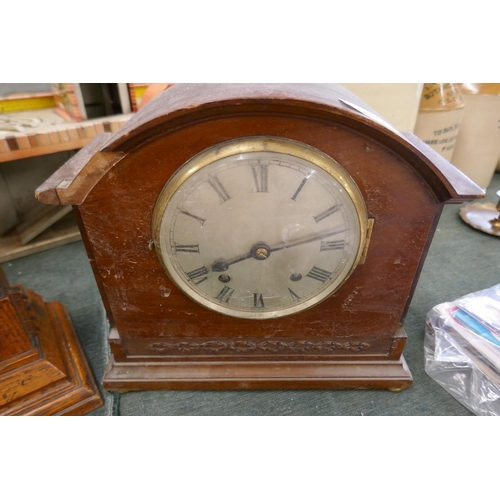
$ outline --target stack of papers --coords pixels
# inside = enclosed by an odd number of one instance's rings
[[[424,346],[426,357],[426,372],[449,392],[476,414],[500,415],[500,284],[491,288],[470,294],[455,301],[441,304],[433,308],[428,314],[426,336]]]

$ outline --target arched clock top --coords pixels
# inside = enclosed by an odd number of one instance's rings
[[[197,123],[229,117],[270,114],[294,118],[305,118],[324,121],[345,128],[374,140],[399,157],[414,170],[426,185],[438,203],[459,203],[484,196],[484,192],[468,178],[446,160],[411,133],[400,133],[358,98],[339,85],[331,84],[176,84],[167,91],[163,92],[145,106],[116,134],[102,134],[80,151],[36,191],[36,197],[43,203],[80,205],[103,176],[128,154],[161,136]]]
[[[112,327],[109,338],[112,355],[102,384],[109,390],[177,389],[384,388],[398,390],[410,386],[412,378],[402,352],[406,341],[403,323],[444,203],[458,203],[485,195],[482,190],[442,157],[411,134],[400,133],[357,98],[337,84],[175,84],[144,107],[116,134],[103,134],[81,150],[38,189],[35,196],[45,203],[73,205],[100,293]]]

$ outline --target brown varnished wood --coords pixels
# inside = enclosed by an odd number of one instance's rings
[[[402,356],[400,360],[388,360],[372,361],[361,359],[346,361],[282,361],[278,362],[264,361],[247,363],[231,361],[227,362],[190,362],[182,363],[170,362],[146,364],[133,362],[119,363],[112,359],[105,377],[105,382],[108,387],[120,392],[127,392],[134,386],[146,390],[168,389],[173,390],[204,390],[208,389],[235,390],[280,388],[285,389],[353,389],[357,388],[374,389],[386,389],[397,391],[408,388],[411,384],[412,380],[405,360]]]
[[[102,405],[102,400],[66,310],[59,302],[45,303],[41,297],[32,291],[18,285],[11,287],[0,287],[0,415],[83,415]]]
[[[7,287],[9,286],[7,278],[2,268],[0,266],[0,287]]]
[[[382,387],[400,390],[412,382],[402,354],[407,336],[401,328],[444,202],[459,202],[484,195],[482,191],[441,157],[435,155],[415,138],[387,128],[374,117],[354,111],[339,99],[367,108],[354,96],[338,86],[327,84],[293,85],[206,85],[175,85],[146,106],[116,135],[101,142],[77,169],[73,180],[64,166],[67,187],[50,180],[36,192],[39,199],[52,201],[55,187],[59,202],[75,205],[94,273],[113,327],[109,342],[114,355],[104,379],[105,388],[120,390],[171,388],[253,388]],[[233,139],[252,136],[272,136],[298,140],[323,151],[344,166],[359,187],[374,225],[366,260],[334,295],[309,310],[277,319],[256,321],[232,318],[201,307],[179,291],[166,275],[151,244],[153,208],[164,185],[185,162],[208,147]]]
[[[79,209],[90,243],[102,286],[108,299],[116,326],[130,355],[151,354],[143,348],[136,352],[135,347],[148,345],[136,339],[148,339],[153,328],[157,337],[182,337],[220,338],[236,336],[240,328],[246,328],[248,336],[265,338],[302,336],[345,338],[362,338],[369,327],[373,354],[389,351],[393,332],[402,324],[402,312],[409,298],[409,288],[417,269],[439,206],[414,171],[377,143],[339,127],[315,121],[257,117],[216,120],[195,125],[160,138],[129,154],[116,169],[104,176]],[[376,219],[366,263],[358,268],[350,279],[338,292],[319,307],[295,316],[265,321],[235,320],[195,305],[169,281],[149,243],[152,239],[151,222],[154,204],[164,185],[175,170],[193,155],[215,143],[234,138],[234,130],[243,136],[250,134],[284,136],[306,142],[331,155],[348,170],[360,188],[367,204],[369,216]],[[324,315],[341,320],[325,321]],[[131,179],[135,179],[136,187],[130,190]],[[140,163],[141,169],[139,177],[136,171]],[[158,150],[161,163],[158,169]],[[184,144],[181,150],[175,144]]]
[[[101,279],[97,278],[100,274],[96,265],[93,247],[88,238],[86,227],[81,218],[80,210],[78,206],[73,206],[75,217],[80,231],[81,237],[87,253],[88,259],[94,274],[97,279],[97,284],[103,303],[110,326],[113,327],[115,322],[114,321],[112,309],[109,303],[109,301]]]
[[[213,116],[232,116],[254,114],[315,117],[347,126],[380,141],[405,158],[411,166],[429,183],[439,200],[443,202],[464,201],[484,195],[483,191],[464,175],[412,134],[401,134],[384,125],[383,119],[372,109],[341,86],[329,84],[178,84],[158,96],[133,117],[120,131],[111,138],[102,133],[84,150],[98,149],[104,154],[114,152],[128,152],[157,136],[199,121],[211,120]],[[75,169],[74,164],[66,163],[59,174],[41,186],[36,193],[37,198],[46,203],[79,204],[94,185],[85,179],[88,175],[97,176],[102,169],[103,162],[101,155],[97,155],[89,169],[82,173],[85,160],[80,158],[81,166]],[[62,179],[73,186],[63,200],[59,200],[55,190]],[[368,112],[368,116],[357,111],[345,103],[353,103]],[[55,187],[52,179],[59,181]],[[78,186],[78,196],[73,190]]]

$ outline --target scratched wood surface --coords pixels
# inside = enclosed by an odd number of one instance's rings
[[[233,367],[237,361],[368,360],[384,362],[399,360],[405,344],[404,318],[444,202],[458,202],[479,196],[482,192],[447,163],[435,158],[414,138],[407,139],[364,116],[340,105],[338,97],[354,98],[337,87],[320,86],[253,86],[249,89],[220,86],[199,86],[195,91],[189,86],[176,85],[148,105],[90,159],[68,183],[68,194],[59,189],[58,198],[77,206],[82,235],[113,330],[110,344],[116,362],[145,364],[152,361],[180,361],[188,363],[226,362]],[[151,245],[153,208],[163,187],[178,168],[194,155],[218,143],[240,137],[269,135],[301,141],[322,150],[340,163],[357,183],[365,200],[369,216],[375,221],[366,261],[335,294],[315,307],[291,316],[271,320],[253,321],[223,316],[199,306],[177,289],[163,270]],[[54,194],[50,182],[36,192],[39,199],[48,199]],[[91,183],[84,179],[89,172],[95,174]],[[82,187],[71,191],[71,185]]]
[[[413,283],[431,231],[440,209],[432,194],[408,165],[376,142],[342,127],[300,118],[260,117],[226,118],[197,124],[152,141],[128,155],[96,185],[79,209],[92,252],[98,279],[104,289],[114,322],[129,354],[147,356],[156,353],[147,349],[151,338],[198,339],[220,340],[240,337],[243,328],[246,339],[342,339],[357,343],[365,339],[369,330],[370,346],[363,354],[387,354],[391,349],[393,335],[401,326]],[[191,156],[215,143],[233,138],[235,134],[284,136],[311,144],[335,158],[352,176],[365,198],[369,217],[376,219],[366,262],[357,269],[345,285],[333,296],[315,308],[290,317],[264,321],[239,320],[220,315],[195,304],[174,286],[163,270],[154,251],[149,250],[149,243],[152,239],[151,223],[155,202],[168,179]],[[313,351],[307,355],[346,355],[345,351]],[[241,351],[240,356],[266,356],[264,351]],[[182,351],[160,352],[165,356],[182,356]],[[292,355],[284,349],[280,355]]]
[[[102,398],[95,382],[66,309],[58,302],[45,303],[38,294],[21,286],[8,286],[5,279],[0,285],[0,415],[83,415],[101,406]]]

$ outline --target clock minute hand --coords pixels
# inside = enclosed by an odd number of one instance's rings
[[[294,241],[287,243],[281,245],[270,249],[270,252],[273,252],[305,244],[326,238],[332,236],[339,234],[346,231],[346,228],[337,230],[321,233],[315,235],[307,238]]]
[[[271,248],[264,244],[257,244],[246,254],[230,260],[220,260],[215,262],[211,267],[212,272],[224,272],[232,265],[246,260],[250,258],[254,258],[258,260],[264,260],[268,258],[272,252],[281,250],[309,243],[342,233],[347,229],[346,228],[342,229],[320,233],[306,238],[282,244],[273,248]]]

